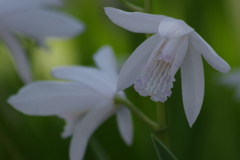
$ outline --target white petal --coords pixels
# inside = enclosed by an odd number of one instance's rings
[[[15,59],[16,67],[22,80],[26,83],[31,82],[32,80],[31,72],[30,69],[28,61],[26,56],[21,46],[15,37],[11,34],[9,30],[6,29],[2,26],[0,26],[0,37],[6,45],[12,54],[13,58]]]
[[[137,78],[140,73],[141,69],[141,66],[145,64],[148,60],[153,50],[160,41],[161,40],[158,34],[155,34],[143,42],[132,54],[127,60],[123,66],[121,70],[119,75],[117,87],[117,91],[120,91],[125,89],[133,84]]]
[[[33,115],[60,115],[64,113],[69,113],[79,111],[83,111],[88,110],[98,104],[102,100],[106,99],[103,97],[94,90],[82,84],[73,82],[65,82],[43,81],[39,82],[35,82],[25,86],[21,89],[17,95],[11,96],[8,101],[13,107],[22,112],[26,114]]]
[[[103,102],[101,103],[100,103],[94,108],[80,121],[76,127],[75,131],[74,131],[70,146],[70,160],[81,160],[83,159],[87,144],[88,141],[94,131],[107,119],[114,113],[116,109],[110,105],[112,105],[112,103],[107,102]]]
[[[0,3],[0,13],[1,17],[3,14],[5,18],[7,14],[11,14],[16,13],[16,15],[18,11],[21,11],[30,9],[34,9],[49,5],[56,6],[62,5],[62,0],[1,0]]]
[[[69,80],[77,82],[79,82],[93,88],[101,94],[102,94],[107,97],[111,97],[115,94],[116,88],[116,81],[112,81],[109,76],[105,73],[97,69],[88,67],[81,67],[73,66],[71,67],[60,67],[52,70],[52,75],[56,78],[60,79]]]
[[[188,40],[188,35],[187,35],[185,36],[184,37],[184,38],[181,45],[180,45],[178,49],[173,63],[170,71],[172,79],[173,77],[174,79],[174,76],[182,64],[183,61],[187,52],[188,48],[189,41]]]
[[[71,37],[77,34],[82,31],[83,31],[83,24],[78,21],[65,14],[58,12],[54,11],[40,10],[28,10],[30,11],[25,11],[19,12],[16,14],[12,14],[3,19],[3,23],[5,24],[11,29],[17,32],[19,32],[30,37],[35,38],[39,41],[41,41],[45,39],[43,38],[50,37]]]
[[[189,33],[193,31],[194,31],[191,27],[187,25],[184,21],[175,19],[174,18],[166,17],[161,22],[159,26],[158,31],[161,37],[162,38],[167,39],[177,37],[188,34]]]
[[[160,15],[156,15],[144,13],[136,12],[127,12],[117,9],[109,7],[105,7],[105,12],[112,22],[121,27],[130,31],[140,33],[155,33],[158,31],[158,27],[163,18],[167,17],[166,16]]]
[[[127,145],[131,145],[132,143],[133,133],[133,129],[131,117],[131,113],[130,112],[126,107],[122,106],[117,112],[116,115],[118,127],[120,134]]]
[[[108,74],[112,77],[114,81],[117,81],[117,66],[116,61],[114,55],[114,53],[111,47],[109,46],[104,46],[100,48],[94,56],[93,58],[96,64],[100,69]]]
[[[64,126],[64,130],[61,135],[62,135],[62,138],[66,138],[72,135],[76,127],[77,123],[78,122],[85,116],[88,111],[87,109],[87,111],[77,112],[68,113],[64,113],[60,115],[58,115],[59,117],[64,119],[66,121],[66,125]]]
[[[183,102],[185,113],[187,117],[189,125],[192,126],[198,116],[201,109],[203,100],[204,92],[204,80],[203,67],[202,63],[201,54],[196,51],[194,47],[190,46],[189,45],[189,50],[182,64],[181,69],[182,88],[182,92]]]
[[[194,46],[203,56],[208,63],[215,69],[223,73],[225,73],[229,72],[230,68],[229,64],[220,57],[206,41],[199,35],[195,32],[194,32],[190,34],[190,40]]]

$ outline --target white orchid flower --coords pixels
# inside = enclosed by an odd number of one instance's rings
[[[165,102],[171,94],[171,89],[175,80],[174,77],[179,68],[181,67],[182,86],[182,95],[185,112],[190,126],[194,123],[200,111],[202,105],[204,93],[204,78],[201,54],[213,68],[223,73],[227,73],[230,69],[230,66],[220,57],[215,52],[194,30],[183,21],[161,15],[155,15],[137,12],[127,12],[112,8],[105,8],[105,12],[110,19],[114,23],[130,31],[140,33],[154,33],[154,35],[149,38],[140,45],[132,54],[128,59],[122,68],[119,77],[117,88],[118,91],[123,90],[135,83],[134,88],[141,96],[151,96],[152,101],[158,101]]]
[[[57,115],[65,119],[67,123],[65,130],[62,134],[63,137],[67,137],[73,135],[70,147],[70,160],[78,160],[83,159],[84,154],[88,140],[91,135],[98,127],[98,126],[115,113],[118,115],[116,116],[119,130],[122,137],[126,144],[130,145],[132,141],[132,132],[133,132],[130,111],[123,106],[116,106],[114,102],[114,96],[118,95],[124,97],[124,92],[116,92],[117,78],[116,67],[116,63],[110,47],[105,46],[96,53],[94,57],[95,62],[99,69],[87,67],[63,67],[54,69],[52,73],[55,78],[66,80],[70,80],[70,82],[42,81],[30,83],[21,89],[17,95],[10,97],[9,102],[13,107],[22,112],[29,115],[37,115],[44,116]]]
[[[51,11],[45,7],[52,6],[57,6],[63,3],[59,0],[0,0],[0,39],[4,42],[11,52],[14,58],[16,63],[17,69],[23,81],[27,83],[31,81],[32,79],[31,73],[27,59],[23,49],[15,36],[15,32],[21,34],[37,40],[39,44],[44,44],[43,40],[47,37],[71,37],[77,34],[83,30],[83,24],[67,15],[56,11]]]

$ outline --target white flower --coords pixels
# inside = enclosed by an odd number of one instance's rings
[[[66,137],[73,135],[70,147],[70,160],[79,160],[83,158],[87,143],[88,140],[91,135],[98,127],[98,126],[115,113],[117,114],[117,121],[119,130],[122,137],[125,142],[130,145],[132,141],[132,129],[131,116],[129,110],[123,106],[116,106],[113,99],[116,94],[124,97],[124,93],[120,92],[116,93],[117,77],[115,60],[110,47],[102,47],[94,57],[95,63],[101,70],[88,67],[66,67],[54,69],[52,73],[55,78],[66,80],[70,80],[70,82],[42,81],[30,83],[21,89],[17,95],[10,97],[9,102],[13,107],[22,112],[29,115],[39,115],[44,116],[53,115],[57,115],[65,119],[67,123],[65,130],[61,136]]]
[[[122,69],[119,76],[117,90],[123,90],[135,83],[134,88],[141,96],[151,96],[152,101],[159,101],[164,102],[172,94],[171,89],[175,80],[174,77],[179,68],[181,67],[182,91],[183,102],[186,115],[190,126],[194,123],[200,111],[202,105],[204,92],[204,76],[201,55],[205,58],[208,63],[215,69],[221,72],[226,73],[230,70],[230,66],[221,58],[215,52],[196,32],[183,21],[161,15],[157,15],[135,12],[126,12],[112,8],[105,8],[105,11],[108,17],[116,24],[130,31],[140,33],[154,33],[154,35],[149,38],[140,45],[127,60]]]
[[[71,37],[83,31],[83,27],[82,23],[62,13],[55,11],[51,11],[45,7],[52,6],[56,6],[61,5],[62,2],[59,0],[0,0],[0,39],[4,42],[11,52],[16,62],[17,68],[20,75],[24,82],[30,82],[32,78],[31,73],[27,59],[23,49],[15,36],[15,33],[19,33],[21,34],[37,40],[39,44],[44,44],[43,42],[46,37]]]

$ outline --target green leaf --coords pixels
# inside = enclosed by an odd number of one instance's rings
[[[152,134],[151,137],[152,135],[152,140],[158,156],[159,160],[177,160],[177,159],[165,145],[157,138]]]

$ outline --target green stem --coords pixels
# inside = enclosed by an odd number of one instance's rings
[[[126,0],[119,0],[120,3],[126,7],[131,10],[140,12],[144,12],[144,9],[131,3]]]
[[[147,13],[151,13],[152,0],[145,0],[144,8],[144,12]],[[146,38],[149,38],[151,35],[152,34],[146,34]]]
[[[152,0],[145,0],[145,6],[144,4],[145,8],[144,6],[145,12],[146,13],[151,13]]]
[[[158,102],[157,103],[157,108],[158,120],[158,124],[159,128],[165,128],[166,126],[166,122],[167,124],[166,119],[166,111],[164,103]]]
[[[169,139],[167,129],[167,121],[166,108],[164,104],[165,103],[157,102],[157,109],[158,121],[158,125],[159,131],[156,132],[156,133],[158,137],[165,145],[165,146],[169,146]]]
[[[134,114],[141,120],[146,124],[152,128],[157,132],[159,128],[158,129],[158,124],[153,121],[150,119],[143,113],[138,109],[130,102],[128,100],[124,99],[119,96],[115,96],[114,99],[116,104],[121,104],[123,105],[132,111],[133,115]]]

